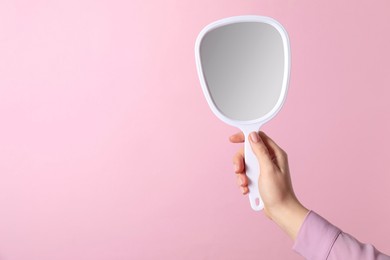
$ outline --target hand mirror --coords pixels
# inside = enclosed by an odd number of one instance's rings
[[[205,97],[211,109],[218,118],[228,124],[239,128],[245,135],[245,154],[246,172],[249,182],[249,198],[251,206],[254,210],[262,210],[263,204],[258,189],[258,180],[260,172],[259,164],[251,149],[247,136],[253,131],[258,131],[262,125],[276,115],[285,100],[290,72],[290,51],[288,35],[282,26],[272,18],[260,16],[238,16],[220,20],[207,25],[200,33],[196,41],[195,52],[198,74]]]

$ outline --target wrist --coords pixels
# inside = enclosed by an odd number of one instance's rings
[[[287,234],[289,235],[291,239],[295,240],[302,225],[309,211],[309,210],[302,205],[298,200],[294,198],[289,201],[284,202],[283,205],[274,208],[267,211],[267,215]]]

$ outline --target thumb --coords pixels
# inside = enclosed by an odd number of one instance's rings
[[[272,165],[272,161],[269,150],[257,132],[254,132],[250,133],[249,138],[253,153],[255,154],[259,162],[262,166],[268,166]]]

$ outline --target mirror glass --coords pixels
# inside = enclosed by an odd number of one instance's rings
[[[245,121],[254,120],[263,117],[268,113],[276,106],[281,95],[285,70],[285,52],[282,38],[280,32],[273,26],[267,23],[253,22],[237,22],[217,27],[209,31],[204,35],[200,44],[199,52],[204,79],[206,84],[211,98],[214,104],[221,114],[235,121]]]

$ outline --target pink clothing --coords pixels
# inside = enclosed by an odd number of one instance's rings
[[[345,259],[352,260],[356,259],[363,260],[390,260],[390,256],[385,255],[377,250],[374,246],[367,244],[363,244],[348,234],[342,232],[342,231],[311,210],[306,217],[301,227],[294,245],[293,249],[304,257],[309,260],[334,260]]]

